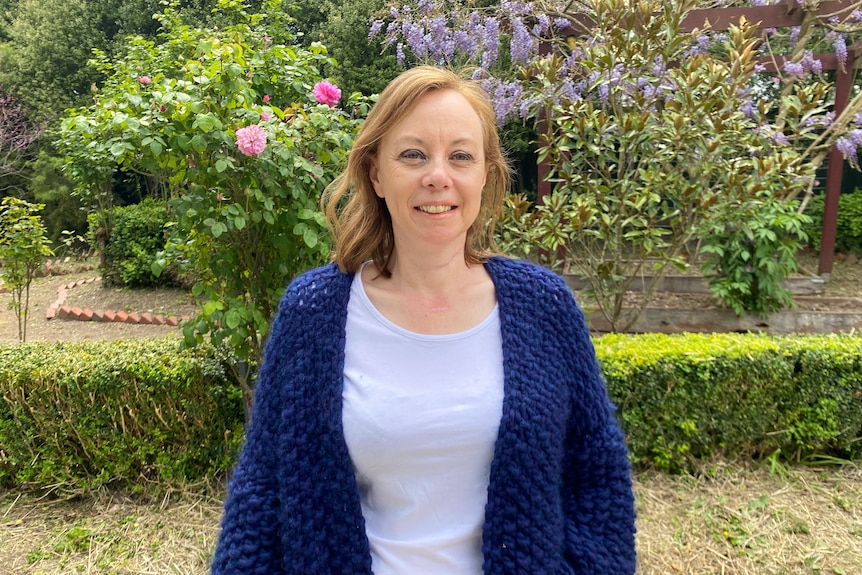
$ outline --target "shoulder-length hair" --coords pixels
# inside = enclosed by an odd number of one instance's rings
[[[364,261],[371,258],[386,277],[392,272],[386,267],[394,249],[394,241],[391,217],[383,199],[376,195],[369,177],[371,162],[377,156],[380,143],[389,130],[410,112],[423,96],[433,91],[452,90],[464,97],[479,116],[483,129],[485,159],[488,166],[488,176],[483,190],[479,214],[467,233],[464,255],[468,264],[484,263],[497,249],[493,235],[496,222],[510,183],[510,168],[502,150],[493,107],[487,94],[477,82],[463,78],[452,71],[430,66],[419,66],[403,72],[386,86],[359,131],[349,156],[347,167],[324,191],[320,202],[335,243],[331,258],[343,272],[357,272]]]

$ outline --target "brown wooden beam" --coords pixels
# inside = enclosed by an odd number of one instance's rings
[[[795,1],[791,1],[787,4],[780,4],[765,6],[725,8],[714,8],[693,10],[688,13],[683,21],[683,30],[689,31],[706,28],[707,24],[711,30],[726,30],[733,26],[739,26],[741,17],[760,28],[774,28],[800,26],[805,16],[805,12],[796,6]],[[849,2],[845,0],[834,0],[821,3],[816,10],[816,15],[821,16],[831,15],[849,6]]]

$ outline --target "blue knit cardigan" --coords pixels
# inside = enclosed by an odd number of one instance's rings
[[[503,342],[504,382],[503,410],[491,468],[482,541],[484,574],[539,575],[627,575],[635,572],[634,507],[626,449],[602,380],[582,314],[562,279],[538,266],[503,258],[491,258],[485,265],[496,287]],[[291,284],[281,302],[267,346],[257,386],[255,406],[244,449],[232,477],[212,569],[213,575],[276,575],[371,574],[371,559],[354,473],[342,429],[342,388],[347,305],[352,277],[329,265],[302,275]]]

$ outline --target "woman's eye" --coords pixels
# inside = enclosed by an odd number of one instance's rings
[[[473,157],[471,154],[464,152],[458,152],[452,155],[452,159],[456,161],[467,162],[472,161]]]
[[[402,152],[400,156],[401,158],[411,160],[420,160],[425,158],[424,154],[417,150],[407,150]]]

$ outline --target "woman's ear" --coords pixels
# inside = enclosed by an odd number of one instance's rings
[[[368,171],[369,179],[372,185],[377,196],[384,199],[384,195],[382,191],[382,187],[379,180],[379,171],[377,163],[376,156],[370,159]]]

